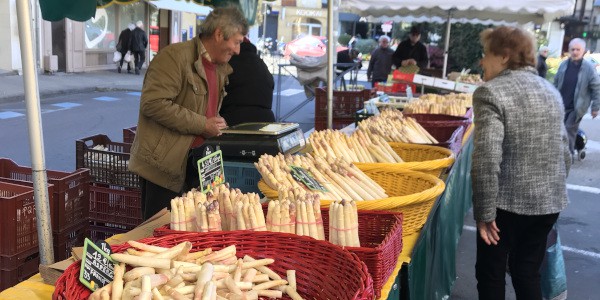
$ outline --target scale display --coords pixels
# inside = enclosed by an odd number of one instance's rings
[[[303,133],[298,123],[244,123],[222,130],[222,135],[205,140],[205,145],[209,145],[221,150],[224,158],[240,160],[257,161],[260,156],[264,154],[276,155],[278,153],[295,153],[302,149],[306,144]]]

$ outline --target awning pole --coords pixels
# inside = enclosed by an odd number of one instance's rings
[[[40,260],[40,264],[47,265],[54,263],[53,240],[50,216],[49,199],[47,191],[47,176],[45,167],[44,146],[42,132],[42,122],[40,108],[38,80],[33,51],[33,43],[31,11],[29,0],[16,0],[17,12],[23,74],[25,99],[26,103],[26,112],[28,124],[29,137],[33,176],[35,209],[37,221],[37,231],[39,244]]]
[[[332,129],[332,118],[333,92],[334,80],[333,71],[334,53],[336,53],[334,37],[334,30],[333,26],[334,22],[333,13],[333,0],[328,0],[327,21],[327,35],[328,39],[327,52],[328,57],[327,72],[327,128]]]
[[[445,35],[444,56],[444,60],[442,78],[446,79],[447,77],[447,68],[449,52],[449,43],[451,27],[451,20],[452,10],[449,10],[448,13],[446,31]]]

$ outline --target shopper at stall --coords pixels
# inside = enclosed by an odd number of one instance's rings
[[[538,76],[535,67],[536,50],[533,36],[522,29],[502,26],[494,29],[486,29],[480,35],[484,53],[481,63],[486,83],[479,87],[473,94],[474,120],[474,145],[472,166],[473,208],[474,217],[477,223],[477,247],[476,274],[479,299],[505,299],[505,272],[508,264],[517,299],[542,300],[539,271],[545,252],[548,233],[567,204],[566,177],[571,164],[565,127],[562,121],[564,112],[560,94],[549,82]]]
[[[394,51],[389,48],[390,39],[388,36],[382,35],[379,39],[379,47],[372,51],[367,72],[368,81],[372,82],[372,87],[375,87],[375,83],[382,82],[386,82],[388,76],[391,72],[392,62],[392,58]]]
[[[586,113],[591,105],[591,114],[592,118],[596,117],[600,108],[600,79],[593,64],[583,58],[585,52],[586,44],[584,40],[575,37],[569,44],[569,59],[561,63],[554,79],[554,84],[559,90],[563,100],[565,113],[564,118],[564,123],[568,133],[569,141],[569,148],[572,155],[575,155],[575,142],[580,123]]]
[[[233,56],[229,62],[234,72],[229,75],[229,84],[224,88],[227,93],[224,99],[220,111],[220,115],[225,119],[227,124],[231,126],[247,122],[274,122],[275,118],[272,109],[272,102],[274,86],[274,79],[267,66],[257,53],[257,48],[246,37],[240,47],[240,51],[239,55]]]
[[[197,172],[188,156],[190,150],[203,144],[205,138],[220,135],[222,129],[227,126],[225,120],[217,114],[224,95],[224,87],[227,83],[227,76],[233,71],[227,62],[240,51],[240,45],[248,31],[248,24],[242,13],[236,7],[214,8],[201,25],[199,36],[185,42],[170,45],[163,49],[155,56],[146,73],[142,91],[136,136],[131,149],[131,157],[129,161],[129,169],[140,176],[143,218],[147,219],[160,210],[168,206],[171,199],[190,189],[199,185]]]
[[[135,29],[133,29],[131,35],[129,48],[135,60],[135,74],[138,75],[140,74],[140,71],[145,61],[146,54],[146,50],[148,43],[148,38],[145,31],[143,29],[143,21],[137,21]]]
[[[429,61],[427,50],[426,46],[420,41],[421,34],[421,30],[417,26],[413,26],[410,31],[409,38],[401,42],[396,49],[393,55],[393,63],[397,68],[410,66],[413,65],[417,65],[421,70],[427,68]]]
[[[541,46],[539,50],[539,54],[537,60],[537,67],[538,75],[543,78],[546,78],[547,74],[548,68],[546,61],[547,58],[549,53],[549,48],[546,46]]]

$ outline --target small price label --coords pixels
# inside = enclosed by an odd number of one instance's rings
[[[303,183],[307,188],[311,190],[316,191],[328,192],[328,190],[316,180],[313,176],[311,172],[303,168],[297,166],[291,165],[290,167],[292,171],[292,176],[295,180]]]
[[[80,282],[93,291],[106,285],[113,281],[114,275],[114,263],[108,254],[86,237],[84,244],[84,248],[79,278]]]
[[[218,150],[202,158],[197,161],[200,183],[201,191],[205,193],[211,190],[215,187],[225,182],[224,168],[223,167],[222,151]]]

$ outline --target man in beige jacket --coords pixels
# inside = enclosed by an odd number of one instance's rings
[[[248,31],[248,24],[242,13],[236,7],[217,8],[210,13],[201,27],[199,36],[188,41],[171,45],[161,50],[152,61],[145,76],[141,97],[140,110],[136,136],[131,149],[129,169],[140,176],[142,199],[142,215],[147,219],[163,208],[168,206],[171,199],[192,188],[197,187],[198,175],[188,157],[190,149],[201,146],[205,139],[222,134],[220,130],[227,126],[225,121],[218,114],[225,93],[224,88],[228,81],[227,76],[233,71],[228,63],[231,57],[239,53],[241,44]]]

